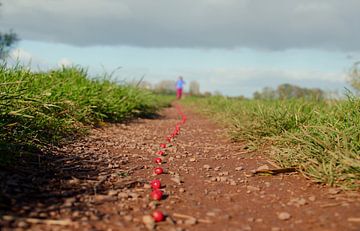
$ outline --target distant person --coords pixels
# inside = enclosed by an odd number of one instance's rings
[[[176,83],[176,96],[178,100],[181,99],[183,90],[183,87],[185,83],[182,77],[183,76],[179,76],[179,77]]]

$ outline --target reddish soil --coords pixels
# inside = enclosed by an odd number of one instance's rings
[[[72,144],[67,145],[46,155],[29,155],[16,166],[0,170],[0,226],[6,230],[149,230],[153,225],[151,221],[146,221],[146,216],[156,208],[167,214],[167,220],[155,224],[154,230],[256,230],[274,231],[279,230],[312,230],[331,231],[360,230],[360,193],[356,191],[346,191],[314,183],[295,172],[275,175],[261,175],[252,173],[259,168],[275,168],[260,150],[255,152],[247,150],[246,144],[230,142],[224,129],[188,108],[183,111],[188,119],[173,143],[173,147],[167,147],[163,167],[166,173],[158,176],[153,175],[155,152],[159,150],[159,144],[165,142],[165,136],[172,132],[176,124],[180,120],[178,112],[173,107],[163,110],[159,118],[151,119],[139,119],[126,124],[111,124],[91,131],[89,136]],[[161,180],[166,197],[159,202],[152,201],[149,196],[151,191],[149,183],[154,178]]]

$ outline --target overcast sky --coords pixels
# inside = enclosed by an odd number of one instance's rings
[[[180,73],[188,81],[195,80],[199,81],[202,89],[212,91],[217,90],[230,95],[243,94],[249,96],[254,91],[266,86],[273,86],[285,82],[312,87],[320,87],[326,90],[342,90],[345,86],[345,72],[353,62],[360,59],[360,0],[151,0],[2,0],[3,5],[0,9],[0,31],[5,32],[12,29],[23,39],[12,55],[41,68],[54,66],[58,64],[81,64],[95,72],[102,69],[110,70],[120,66],[119,77],[140,77],[145,74],[147,80],[153,82],[163,79],[176,78]]]

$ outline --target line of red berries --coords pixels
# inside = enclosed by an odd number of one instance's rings
[[[165,137],[168,144],[164,143],[160,143],[160,148],[161,149],[156,152],[157,155],[164,156],[165,154],[166,149],[176,136],[180,134],[180,127],[185,123],[187,118],[186,117],[184,113],[183,113],[180,105],[175,105],[177,111],[181,118],[181,122],[180,120],[176,125],[175,128],[171,134]],[[150,197],[154,200],[160,201],[163,197],[163,192],[161,189],[161,182],[159,179],[155,179],[150,182],[150,183],[152,190],[151,194],[150,192]],[[155,222],[159,222],[164,220],[165,218],[164,214],[161,210],[157,210],[153,211],[152,216]],[[163,168],[159,167],[155,167],[153,172],[157,175],[163,174],[164,172]],[[157,164],[162,164],[163,159],[159,157],[155,157],[154,162]]]

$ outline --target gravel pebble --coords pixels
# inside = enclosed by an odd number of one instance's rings
[[[197,219],[193,218],[190,218],[184,221],[185,226],[186,225],[193,225],[197,224]]]
[[[291,218],[291,215],[289,213],[285,212],[281,212],[279,213],[278,214],[278,219],[283,220],[287,220]]]
[[[204,167],[203,168],[206,170],[210,170],[211,168],[211,166],[206,164],[202,166]]]

